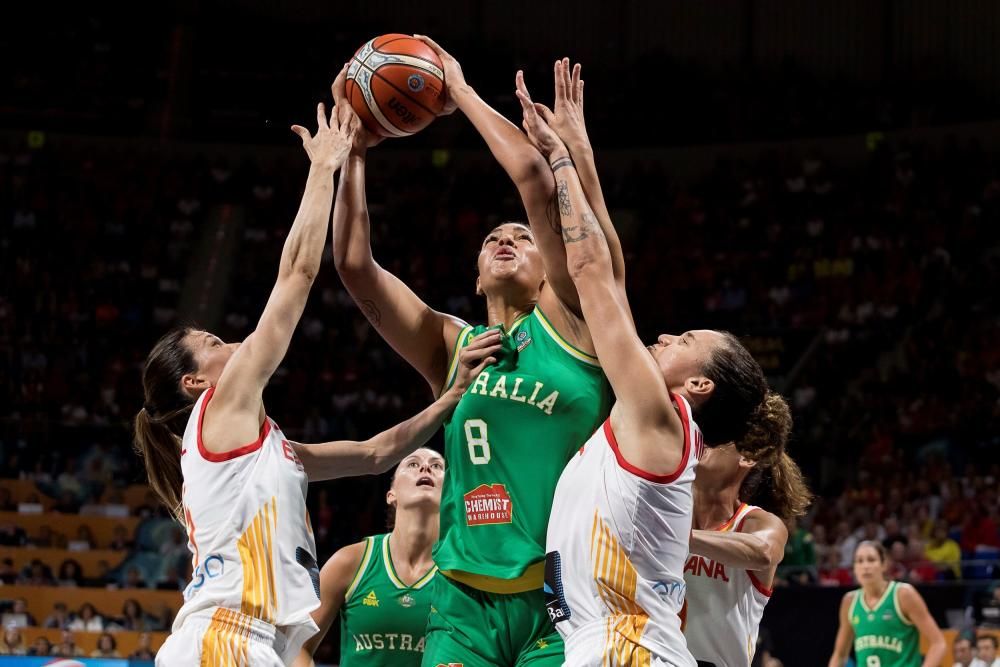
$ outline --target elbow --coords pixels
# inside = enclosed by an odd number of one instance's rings
[[[594,252],[584,251],[573,254],[569,259],[567,265],[568,272],[574,283],[590,282],[612,277],[611,267],[604,257]]]
[[[356,282],[362,281],[368,278],[375,265],[374,261],[370,255],[362,256],[353,255],[344,250],[334,248],[334,264],[339,276],[346,285]]]
[[[775,569],[783,559],[784,553],[776,550],[766,541],[758,537],[754,536],[754,544],[752,550],[751,558],[754,567],[750,569],[761,571]]]
[[[511,178],[519,190],[536,185],[541,180],[551,175],[551,169],[546,159],[536,150],[524,150],[519,153],[519,162],[511,172]]]

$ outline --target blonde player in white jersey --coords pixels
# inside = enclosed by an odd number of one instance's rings
[[[582,81],[565,59],[555,64],[556,103],[554,112],[532,102],[519,72],[517,82],[526,131],[536,147],[549,159],[557,186],[557,201],[567,262],[599,358],[618,399],[609,418],[567,465],[557,486],[547,534],[546,594],[548,611],[565,641],[566,664],[576,667],[595,665],[695,665],[682,633],[679,615],[686,594],[683,574],[691,525],[693,472],[703,444],[712,446],[742,439],[755,422],[768,390],[762,371],[747,350],[730,334],[708,330],[690,331],[678,336],[662,335],[648,348],[641,343],[631,317],[626,296],[615,280],[608,244],[593,210],[606,211],[597,192],[585,193],[568,150],[558,134],[571,118],[582,118]]]
[[[204,665],[223,667],[272,667],[291,663],[303,642],[318,630],[310,614],[319,604],[316,550],[305,504],[307,481],[384,471],[430,438],[457,403],[472,377],[493,359],[486,355],[499,348],[499,337],[480,337],[460,363],[462,378],[458,385],[413,418],[363,443],[335,442],[304,446],[287,440],[275,422],[265,415],[261,392],[285,354],[321,262],[333,200],[333,173],[344,163],[359,123],[347,106],[334,112],[328,121],[322,103],[316,112],[319,128],[314,137],[300,125],[292,128],[301,137],[311,165],[301,205],[284,244],[277,279],[255,330],[240,344],[226,344],[210,333],[185,327],[164,335],[152,350],[143,369],[144,407],[136,417],[135,438],[138,451],[143,455],[150,484],[167,506],[186,524],[194,571],[169,638],[156,656],[157,666]]]
[[[705,452],[698,466],[694,487],[694,508],[690,550],[684,573],[687,590],[686,604],[681,616],[688,647],[700,667],[750,667],[755,653],[760,622],[770,595],[777,566],[783,557],[787,536],[784,520],[804,514],[812,498],[798,467],[784,449],[793,424],[787,403],[778,394],[770,393],[759,411],[759,420],[768,427],[752,429],[741,442],[718,447]]]

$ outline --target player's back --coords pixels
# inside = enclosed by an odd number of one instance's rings
[[[690,651],[697,660],[718,667],[750,667],[755,651],[760,622],[771,592],[752,572],[730,567],[696,554],[691,554],[688,558],[684,570],[687,594],[683,615],[684,631]],[[743,503],[729,520],[716,530],[723,532],[739,532],[747,515],[761,508]]]
[[[314,555],[316,551],[305,502],[308,481],[301,463],[275,423],[266,417],[257,441],[223,454],[209,452],[202,441],[201,428],[204,412],[214,390],[210,388],[196,402],[182,441],[181,463],[184,480],[183,507],[194,574],[184,593],[185,601],[173,625],[175,633],[189,616],[209,614],[218,606],[280,628],[287,642],[286,653],[296,654],[301,643],[318,630],[309,613],[319,606],[318,571]]]
[[[673,399],[684,426],[684,456],[672,475],[655,475],[632,466],[620,453],[609,418],[564,469],[557,488],[547,539],[546,590],[548,612],[566,641],[567,664],[600,664],[601,656],[623,661],[623,656],[632,655],[639,665],[649,655],[673,665],[695,665],[685,645],[679,616],[685,597],[683,569],[687,553],[693,507],[691,486],[702,445],[700,431],[689,418],[690,408],[684,398],[676,395]]]

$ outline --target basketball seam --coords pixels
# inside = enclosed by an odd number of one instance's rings
[[[407,53],[406,54],[394,53],[387,53],[380,50],[381,47],[376,48],[373,43],[372,47],[373,51],[385,56],[405,56],[419,60],[428,64],[443,72],[444,68],[443,63],[439,65],[424,57]],[[392,42],[390,40],[387,44]],[[402,39],[401,37],[396,39]]]
[[[354,84],[352,92],[357,91],[357,94],[361,96],[361,102],[368,111],[373,121],[383,132],[388,133],[389,137],[394,138],[398,138],[408,136],[412,134],[395,126],[386,116],[379,106],[378,113],[382,115],[392,127],[388,127],[382,122],[368,103],[362,91],[359,83],[356,78],[352,80]],[[353,96],[349,96],[348,101],[353,107]],[[373,100],[377,108],[378,103],[373,94]]]
[[[404,96],[419,107],[436,118],[437,117],[437,113],[429,109],[416,100],[411,97],[410,94],[400,89],[385,77],[379,74],[377,70],[372,70],[372,76],[379,78],[392,88]]]

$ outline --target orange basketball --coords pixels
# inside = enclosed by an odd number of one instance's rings
[[[419,40],[405,34],[386,34],[366,42],[354,55],[348,67],[346,87],[346,95],[353,108],[369,131],[385,137],[401,137],[413,134],[428,126],[442,109],[445,100],[444,77],[441,61],[431,48]]]

